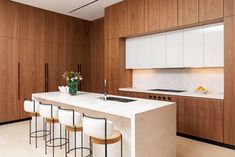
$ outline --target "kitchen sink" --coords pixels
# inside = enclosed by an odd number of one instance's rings
[[[177,93],[186,92],[186,90],[182,90],[168,89],[149,89],[149,91],[154,91],[167,92],[176,92]]]
[[[107,100],[112,101],[120,102],[125,103],[134,102],[132,101],[136,101],[138,100],[124,98],[118,97],[107,97]],[[103,100],[104,100],[104,97],[99,98]]]

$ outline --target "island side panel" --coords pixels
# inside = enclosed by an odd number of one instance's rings
[[[163,107],[136,115],[135,124],[135,157],[141,157],[145,156],[152,157],[176,157],[176,104],[172,104],[172,105],[165,106]]]

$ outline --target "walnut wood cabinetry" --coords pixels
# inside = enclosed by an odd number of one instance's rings
[[[145,0],[145,28],[146,32],[148,32],[159,31],[160,27],[160,0]]]
[[[212,20],[220,18],[223,18],[223,11],[224,7],[223,9],[224,0],[199,0],[199,21],[201,22],[205,21]]]
[[[199,8],[198,10],[199,6],[199,0],[178,0],[178,26],[193,24],[198,23],[199,19],[198,20],[199,12],[198,14]]]
[[[178,96],[177,121],[177,130],[180,134],[181,133],[194,136],[211,140],[219,142],[223,142],[223,100],[203,99],[199,98],[179,97]]]
[[[130,35],[135,35],[140,34],[145,32],[145,0],[128,0],[129,6],[128,4],[129,9],[130,27]]]
[[[162,30],[171,28],[176,27],[177,27],[177,0],[160,0],[160,29]]]

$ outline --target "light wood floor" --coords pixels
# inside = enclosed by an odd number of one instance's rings
[[[18,123],[0,126],[0,156],[9,157],[41,157],[52,156],[51,151],[48,152],[48,155],[44,155],[44,143],[40,140],[38,149],[35,149],[33,144],[29,146],[28,133],[28,122],[22,122]],[[228,149],[196,141],[180,137],[177,137],[177,157],[234,157],[235,155],[235,150]],[[61,150],[57,148],[56,151],[56,157],[64,157],[64,150]]]

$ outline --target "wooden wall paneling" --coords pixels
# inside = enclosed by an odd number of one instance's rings
[[[116,4],[106,8],[105,11],[105,39],[110,39],[117,38],[118,36],[118,26],[119,26],[118,22],[119,18],[118,20],[119,11],[118,13],[119,5]]]
[[[103,93],[104,91],[104,18],[102,18],[92,22],[91,31],[91,91],[94,92]]]
[[[19,119],[17,118],[22,118],[20,114],[21,113],[23,112],[23,105],[19,105],[18,94],[18,70],[19,50],[19,40],[17,39],[10,38],[0,37],[0,76],[1,74],[0,81],[0,122],[4,122]]]
[[[67,44],[70,44],[82,46],[89,46],[90,34],[90,24],[91,22],[76,18],[72,17],[67,17],[68,20],[67,25]]]
[[[235,1],[233,0],[224,0],[224,17],[226,17],[230,16],[235,15]]]
[[[224,20],[224,35],[225,39],[224,44],[225,51],[224,52],[225,57],[224,55],[225,60],[224,65],[224,93],[224,142],[227,144],[235,145],[235,113],[234,115],[235,109],[235,104],[234,106],[235,100],[234,96],[235,94],[235,67],[235,46],[234,48],[235,42],[235,16],[230,16],[232,17],[226,17]]]
[[[199,8],[199,0],[178,0],[178,26],[193,24],[200,22],[199,21],[199,12],[198,14]]]
[[[125,52],[126,51],[125,48],[125,39],[120,39],[119,42],[119,54],[120,62],[119,60],[120,75],[119,88],[133,87],[132,86],[132,70],[124,68],[126,67],[125,65],[126,61]]]
[[[47,19],[47,23],[46,40],[48,42],[60,43],[64,43],[66,42],[67,28],[67,16],[51,12],[47,12],[46,15]]]
[[[1,0],[0,3],[0,24],[1,22],[0,29],[0,36],[15,37],[19,37],[19,8],[17,4],[13,2],[11,2],[7,0]]]
[[[173,27],[177,27],[177,0],[160,0],[160,28],[161,30],[168,29]]]
[[[20,103],[23,104],[24,98],[26,98],[31,99],[32,93],[40,92],[44,92],[45,90],[45,58],[46,44],[41,42],[29,40],[25,40],[21,39],[20,42],[20,49],[19,47],[20,53],[20,83],[21,87],[20,91],[21,95],[21,99]]]
[[[220,18],[223,18],[223,1],[225,0],[199,0],[199,21],[201,22],[205,21],[212,20]]]
[[[145,24],[146,32],[148,32],[159,31],[160,27],[160,1],[158,0],[145,0]]]
[[[127,0],[123,1],[119,3],[118,12],[118,25],[119,33],[119,37],[125,37],[130,35],[130,26],[129,9],[128,4],[129,4]]]
[[[129,11],[130,29],[130,35],[137,35],[145,32],[145,0],[128,0]]]
[[[19,34],[21,39],[35,40],[40,41],[45,41],[47,33],[51,33],[46,31],[47,29],[46,11],[28,6],[24,5],[19,5],[20,9],[20,22],[19,29],[20,33]]]

